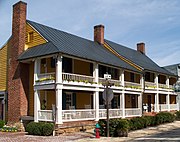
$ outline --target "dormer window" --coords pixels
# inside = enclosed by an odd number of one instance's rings
[[[32,42],[33,40],[33,34],[34,36],[33,32],[29,32],[28,35],[28,42]]]

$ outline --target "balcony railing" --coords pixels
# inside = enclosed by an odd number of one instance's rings
[[[46,84],[55,83],[55,74],[53,71],[52,73],[48,73],[38,74],[38,77],[36,81],[35,80],[36,85],[41,85]]]
[[[63,118],[61,119],[65,122],[66,121],[70,121],[85,120],[94,120],[95,118],[95,110],[93,109],[83,109],[81,110],[62,110],[62,114]]]
[[[128,88],[137,89],[141,89],[142,88],[140,83],[130,82],[125,81],[125,87]]]
[[[158,83],[158,87],[164,89],[168,89],[167,85],[165,84]]]
[[[68,73],[62,73],[62,79],[68,81],[78,82],[91,83],[91,84],[94,83],[96,82],[93,82],[94,80],[95,79],[91,76],[82,75],[69,73]]]
[[[141,116],[142,112],[141,114],[141,109],[139,108],[126,108],[125,111],[125,117],[139,116]]]
[[[116,80],[112,79],[109,81],[115,85],[113,86],[121,87],[119,86],[123,86],[120,84],[122,84],[120,80]],[[100,78],[99,76],[99,82],[100,84],[105,83],[105,79],[104,78]]]
[[[41,121],[54,121],[53,111],[51,110],[39,110],[38,113],[38,120]]]
[[[149,89],[153,89],[157,88],[156,85],[157,84],[153,82],[149,82],[145,81],[145,87]]]

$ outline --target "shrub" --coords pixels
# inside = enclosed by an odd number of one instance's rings
[[[54,127],[53,123],[45,123],[42,128],[42,135],[44,136],[48,136],[52,135],[54,128]]]
[[[36,122],[31,122],[27,125],[26,130],[28,133],[28,134],[33,135],[39,135],[42,136],[40,135],[48,136],[52,134],[54,126],[52,123],[38,122],[40,123]]]
[[[174,114],[176,115],[176,120],[180,121],[180,111],[178,111]]]
[[[1,120],[0,121],[0,128],[1,128],[5,125],[5,121]]]
[[[35,122],[31,122],[27,125],[26,130],[28,133],[28,134],[33,135],[41,135],[41,125],[43,124]]]
[[[128,136],[129,122],[125,119],[120,119],[118,122],[118,124],[116,128],[117,137],[118,136],[123,136],[127,137]]]
[[[135,130],[144,128],[145,120],[141,117],[137,117],[133,118],[129,121],[133,122],[131,123],[132,127],[131,125],[131,130]]]
[[[172,114],[168,112],[161,112],[156,115],[156,120],[157,124],[160,124],[169,122],[173,122],[175,118],[176,117]]]

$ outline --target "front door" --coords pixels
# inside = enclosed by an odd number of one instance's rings
[[[151,95],[148,95],[148,112],[151,112]]]

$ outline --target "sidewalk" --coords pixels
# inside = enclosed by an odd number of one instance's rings
[[[85,132],[80,132],[63,134],[59,136],[37,136],[27,135],[27,133],[21,132],[14,133],[6,132],[0,132],[0,142],[42,142],[112,142],[131,141],[138,140],[138,138],[142,138],[147,136],[151,136],[157,134],[162,135],[158,133],[161,133],[166,131],[170,131],[174,129],[179,129],[178,131],[180,130],[180,121],[176,121],[172,123],[169,123],[157,126],[158,127],[151,127],[143,129],[130,132],[128,137],[112,137],[106,138],[108,137],[102,137],[99,139],[95,138],[93,130]],[[178,132],[178,138],[180,137]]]
[[[129,132],[128,137],[114,137],[110,138],[112,137],[106,138],[108,137],[102,137],[99,139],[93,138],[95,137],[91,138],[78,139],[76,142],[85,142],[89,141],[98,142],[113,142],[128,141],[132,141],[138,138],[147,136],[155,134],[160,133],[167,131],[170,131],[171,130],[180,128],[180,121],[176,121],[172,123],[163,124],[155,127],[150,127],[143,129]]]

